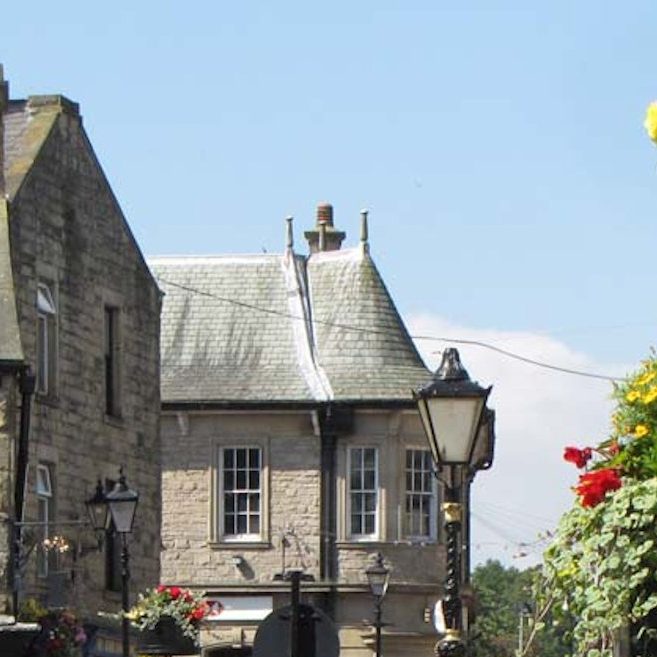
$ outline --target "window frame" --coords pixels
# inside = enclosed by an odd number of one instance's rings
[[[405,445],[402,450],[401,471],[401,499],[403,519],[402,524],[402,539],[414,542],[436,542],[438,538],[439,526],[438,520],[439,514],[439,488],[431,453],[428,448],[415,445]],[[408,495],[419,495],[429,498],[429,534],[415,533],[410,531],[407,506]],[[420,470],[422,474],[429,473],[431,484],[431,491],[425,491],[409,490],[407,485],[408,469],[407,465],[408,453],[422,452],[429,468]],[[415,472],[413,467],[410,472]]]
[[[35,342],[36,388],[37,394],[44,397],[53,397],[56,389],[57,342],[57,331],[58,313],[56,297],[52,290],[53,285],[45,281],[37,281],[36,310],[36,338]]]
[[[55,497],[53,485],[52,466],[45,463],[38,463],[36,467],[36,474],[35,491],[37,503],[37,521],[39,524],[37,530],[39,541],[37,545],[37,558],[36,569],[37,577],[42,578],[47,578],[50,570],[50,554],[44,545],[44,540],[50,538],[50,532],[54,519],[54,514]],[[44,489],[40,485],[43,479],[46,483]],[[46,476],[42,478],[42,472]]]
[[[241,442],[229,442],[217,444],[215,450],[215,461],[212,503],[214,507],[212,511],[211,534],[211,541],[215,543],[234,544],[266,544],[268,539],[269,524],[268,517],[269,512],[268,501],[268,451],[267,446],[261,442],[252,440]],[[259,529],[257,533],[230,534],[226,532],[226,511],[225,504],[226,500],[225,479],[225,453],[230,450],[246,450],[248,459],[248,450],[257,449],[259,453],[259,505],[258,509]],[[240,493],[246,495],[253,494],[256,489],[245,489]]]
[[[371,542],[380,540],[381,526],[381,513],[380,458],[379,447],[374,445],[348,445],[347,450],[345,481],[346,479],[345,502],[345,526],[347,540],[354,542]],[[358,450],[373,450],[375,458],[374,468],[375,480],[373,489],[357,489],[361,496],[371,492],[375,494],[374,517],[374,532],[366,534],[354,532],[352,522],[352,495],[354,491],[351,485],[351,480],[353,453]],[[361,512],[361,521],[368,513],[364,508]],[[361,470],[361,478],[364,478],[364,466]]]

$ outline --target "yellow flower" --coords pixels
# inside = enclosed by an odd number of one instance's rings
[[[576,574],[577,573],[577,569],[575,565],[571,565],[567,567],[558,572],[557,575],[559,578],[570,577]]]
[[[648,427],[644,424],[637,424],[634,429],[633,435],[637,438],[640,438],[646,436],[650,431]]]
[[[636,383],[638,385],[644,385],[648,383],[652,380],[657,376],[657,372],[651,371],[653,372],[648,372],[637,378]]]
[[[646,116],[644,123],[644,126],[650,138],[653,142],[657,143],[657,102],[651,102],[647,109]]]
[[[643,396],[642,401],[645,404],[649,404],[657,399],[657,386],[652,386],[647,393]]]
[[[634,390],[630,390],[626,395],[626,400],[631,403],[635,401],[640,398],[640,394],[638,391]]]

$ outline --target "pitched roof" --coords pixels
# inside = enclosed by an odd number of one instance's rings
[[[71,102],[59,97],[33,97],[26,101],[9,101],[0,115],[2,126],[0,145],[0,164],[3,168],[4,180],[4,193],[9,201],[13,200],[51,130],[63,105]],[[17,364],[23,361],[23,355],[16,309],[9,237],[9,217],[8,206],[3,198],[0,207],[0,364]],[[4,83],[0,69],[0,85]],[[6,94],[6,85],[3,90]]]
[[[72,102],[58,96],[36,96],[26,100],[13,100],[9,102],[7,109],[3,115],[4,135],[4,169],[6,193],[10,201],[14,198],[63,108],[68,106],[77,107]]]
[[[148,261],[164,293],[161,342],[162,356],[162,398],[165,403],[186,402],[308,402],[328,400],[347,401],[397,401],[410,399],[410,390],[426,383],[429,376],[366,249],[359,248],[313,254],[307,258],[295,254],[214,257],[154,258]]]
[[[409,399],[411,390],[425,384],[430,377],[368,251],[358,248],[317,253],[308,258],[307,266],[311,303],[319,362],[326,373],[336,399],[366,400],[373,399]]]
[[[4,199],[0,199],[0,365],[4,363],[15,365],[23,362],[23,356],[16,310],[13,279],[9,247],[9,232],[7,203]]]

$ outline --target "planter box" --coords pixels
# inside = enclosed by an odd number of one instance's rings
[[[138,654],[143,655],[158,655],[162,656],[181,655],[198,655],[200,650],[195,644],[193,640],[183,635],[173,618],[167,617],[163,617],[152,630],[146,630],[141,632],[141,638],[138,644]]]

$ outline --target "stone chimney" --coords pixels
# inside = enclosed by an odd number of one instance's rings
[[[346,237],[346,233],[335,229],[333,221],[333,207],[330,203],[322,202],[317,207],[317,218],[316,229],[304,232],[304,236],[308,242],[311,254],[324,251],[328,251],[339,250],[343,241]]]
[[[2,64],[0,64],[0,198],[4,198],[5,192],[4,163],[4,154],[5,150],[4,141],[4,114],[7,108],[9,100],[9,87],[8,83],[4,78],[4,73]]]

